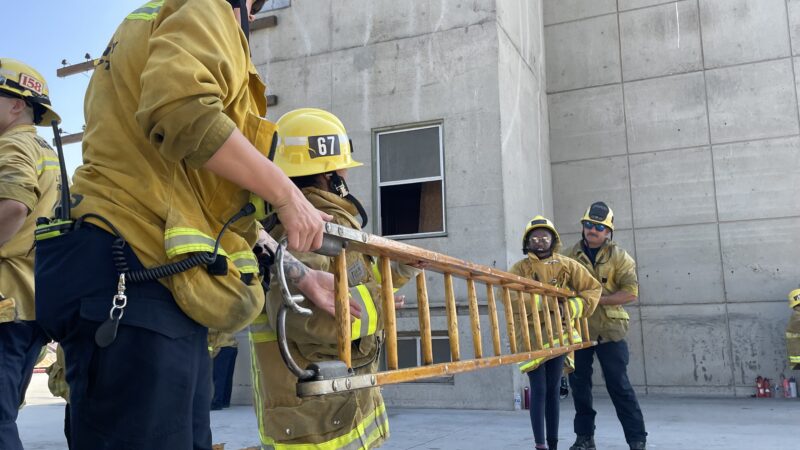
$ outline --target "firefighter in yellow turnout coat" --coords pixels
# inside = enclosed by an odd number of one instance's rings
[[[800,289],[795,289],[788,295],[789,306],[792,310],[792,314],[787,325],[785,336],[788,356],[789,367],[793,370],[800,370]]]
[[[558,253],[561,246],[561,241],[558,233],[551,221],[541,216],[536,216],[528,223],[523,238],[523,252],[528,257],[513,265],[508,272],[527,278],[575,291],[578,296],[567,299],[571,317],[575,319],[591,315],[597,304],[601,291],[601,286],[584,267],[577,262]],[[537,448],[556,448],[558,438],[559,390],[561,376],[566,355],[551,358],[538,358],[521,364],[519,369],[528,374],[531,390],[530,416]],[[537,308],[545,349],[550,347],[545,331],[545,319],[541,295],[535,294],[532,299]],[[516,328],[521,329],[521,320],[516,293],[512,298],[512,306]],[[526,299],[529,333],[531,337],[535,336],[532,306]],[[550,303],[551,319],[554,343],[558,344],[558,337],[553,313],[554,303]],[[524,348],[522,341],[522,333],[517,333],[517,348]],[[547,427],[545,447],[545,418]]]
[[[268,295],[265,313],[250,327],[253,350],[254,385],[259,429],[263,449],[367,449],[380,446],[389,436],[388,418],[379,388],[366,389],[317,397],[299,398],[295,394],[297,379],[286,367],[281,357],[275,336],[277,312],[283,300],[274,279]],[[361,166],[351,158],[351,145],[341,122],[332,114],[318,109],[301,109],[287,113],[277,122],[281,140],[274,160],[302,190],[307,199],[317,208],[333,216],[333,223],[360,230],[367,218],[358,201],[348,193],[343,179],[346,169]],[[358,375],[377,371],[383,329],[383,313],[380,298],[380,285],[370,257],[348,250],[346,260],[351,299],[351,311],[360,311],[360,319],[352,319],[352,365]],[[287,315],[286,330],[289,348],[293,357],[302,369],[311,362],[338,360],[336,323],[333,317],[312,305],[303,304],[314,312],[308,317],[291,313]],[[334,258],[308,253],[295,255],[312,268],[332,272]],[[414,270],[402,265],[393,274],[393,281],[397,287],[408,281]],[[284,234],[283,227],[279,225],[270,232],[277,239]]]
[[[266,112],[265,87],[251,61],[246,31],[247,17],[256,11],[251,0],[151,0],[129,14],[117,28],[94,71],[86,95],[83,164],[75,173],[72,194],[72,226],[39,235],[36,250],[36,312],[43,328],[63,346],[70,397],[71,437],[74,449],[211,449],[210,408],[210,361],[207,350],[207,327],[232,332],[246,327],[263,308],[264,296],[253,251],[258,235],[251,193],[273,205],[288,230],[290,250],[307,251],[320,247],[325,219],[267,156],[275,137],[275,125],[263,119]]]
[[[50,126],[52,120],[61,121],[51,108],[48,87],[43,77],[31,67],[21,62],[7,58],[0,58],[0,448],[10,450],[22,449],[15,422],[39,352],[47,337],[35,319],[33,234],[37,217],[50,215],[58,199],[59,167],[57,156],[44,139],[37,135],[35,125]]]

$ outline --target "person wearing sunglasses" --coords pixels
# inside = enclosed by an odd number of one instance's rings
[[[588,317],[596,307],[602,290],[599,282],[579,263],[558,253],[561,247],[561,242],[558,232],[550,220],[542,216],[537,216],[528,222],[523,237],[523,253],[527,256],[512,266],[508,272],[530,279],[575,291],[578,295],[567,300],[571,318]],[[554,357],[542,357],[521,363],[518,368],[529,377],[531,392],[530,418],[535,440],[535,448],[553,450],[557,448],[559,420],[559,406],[560,382],[564,367],[566,356],[562,354]],[[534,293],[532,301],[536,304],[541,330],[546,330],[542,296]],[[516,294],[512,294],[512,308],[517,329],[522,325]],[[530,336],[535,334],[534,314],[532,310],[527,312],[528,325]],[[570,338],[567,333],[559,337],[554,327],[553,341],[558,342],[562,337],[565,342]],[[523,348],[522,333],[517,333],[517,347]],[[550,302],[551,319],[555,321],[555,305]],[[550,343],[545,339],[544,347],[549,349]],[[579,340],[580,336],[575,333],[574,338]]]
[[[595,450],[594,435],[596,411],[592,408],[592,385],[593,359],[596,354],[603,372],[606,386],[615,408],[631,450],[641,450],[646,448],[646,434],[643,416],[634,390],[628,378],[627,371],[629,352],[625,339],[628,329],[629,317],[623,306],[638,300],[638,282],[634,259],[613,241],[614,221],[613,211],[603,202],[595,202],[587,210],[582,219],[582,239],[566,254],[585,266],[602,285],[603,291],[598,307],[589,319],[590,339],[597,341],[599,345],[575,352],[575,370],[569,376],[576,413],[574,421],[576,440],[570,450]]]

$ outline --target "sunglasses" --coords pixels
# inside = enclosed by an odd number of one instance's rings
[[[532,236],[528,238],[528,242],[532,244],[538,244],[540,243],[545,244],[549,244],[552,240],[551,236],[547,236],[537,237]]]
[[[603,232],[606,228],[606,226],[602,224],[599,224],[591,222],[586,221],[582,223],[585,229],[590,230],[593,228],[597,231],[599,232]]]

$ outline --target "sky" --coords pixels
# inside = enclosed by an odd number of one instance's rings
[[[84,95],[91,73],[79,74],[64,78],[56,78],[56,70],[61,67],[61,62],[64,58],[71,64],[82,63],[87,52],[94,58],[101,55],[114,31],[128,13],[144,4],[149,0],[79,0],[75,1],[44,1],[42,11],[27,18],[30,13],[15,16],[10,20],[4,20],[2,33],[4,38],[0,40],[0,56],[19,60],[33,67],[45,77],[49,88],[52,105],[62,119],[61,128],[67,133],[80,132],[84,123],[83,110]],[[81,144],[72,144],[64,147],[65,158],[70,175],[81,162]],[[51,143],[53,134],[49,127],[40,127],[38,132]]]

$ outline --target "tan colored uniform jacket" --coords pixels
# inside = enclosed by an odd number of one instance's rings
[[[107,218],[116,226],[146,267],[177,261],[194,252],[211,252],[222,225],[248,202],[249,192],[201,168],[238,127],[260,152],[267,154],[275,126],[261,119],[266,113],[265,89],[250,59],[248,45],[228,3],[220,0],[159,0],[149,2],[128,16],[114,34],[91,79],[85,102],[86,128],[83,141],[84,164],[76,171],[73,190],[74,217],[93,212]],[[169,289],[183,311],[195,320],[211,328],[233,332],[249,324],[261,308],[265,296],[257,278],[258,266],[252,251],[257,235],[253,215],[237,220],[222,237],[221,254],[227,259],[227,276],[211,276],[203,266],[160,280]]]
[[[610,295],[620,291],[625,291],[638,297],[638,282],[635,261],[627,252],[612,241],[609,241],[598,251],[594,266],[584,252],[580,240],[570,250],[567,254],[576,260],[589,270],[594,278],[601,282],[603,289],[603,295]],[[605,341],[619,341],[625,338],[629,325],[629,315],[621,305],[600,305],[589,319],[589,329],[592,340]]]
[[[516,263],[510,268],[508,272],[530,279],[575,291],[577,296],[568,300],[571,316],[575,319],[591,315],[597,305],[601,292],[601,286],[583,266],[569,257],[556,253],[560,246],[557,240],[553,255],[549,258],[541,260],[533,253],[529,253],[528,257]],[[545,348],[549,348],[549,344],[546,334],[545,319],[541,296],[535,294],[534,299],[537,306],[540,328],[542,332]],[[530,303],[526,299],[528,328],[532,343],[532,348],[535,348],[534,338],[535,334],[534,314]],[[521,312],[518,305],[517,294],[512,293],[512,307],[516,329],[521,330]],[[532,370],[539,366],[547,358],[538,358],[520,365],[520,369],[525,372]],[[549,303],[551,310],[551,320],[554,342],[558,341],[555,318],[553,311],[556,302]],[[522,332],[516,333],[518,351],[524,348]],[[566,335],[566,325],[564,331]]]
[[[60,177],[58,158],[56,154],[44,139],[38,136],[34,125],[20,125],[7,130],[0,138],[0,199],[12,199],[24,204],[28,209],[29,213],[22,226],[13,238],[0,248],[0,292],[7,298],[0,302],[0,322],[35,319],[34,292],[34,255],[33,248],[36,220],[40,217],[50,217],[58,200]]]
[[[307,449],[309,444],[318,449],[375,448],[389,437],[388,417],[379,388],[300,399],[295,394],[297,378],[288,370],[283,362],[272,330],[276,329],[275,320],[282,300],[274,277],[266,302],[266,313],[251,326],[251,339],[253,343],[256,408],[263,448],[288,449]],[[360,320],[353,320],[352,363],[359,375],[377,371],[379,354],[383,332],[383,312],[380,297],[380,285],[375,278],[370,257],[353,251],[347,251],[348,284],[352,296],[362,304],[362,316]],[[311,316],[302,316],[289,312],[286,326],[290,351],[300,367],[305,368],[311,362],[338,360],[335,318],[306,300],[301,305],[314,311]],[[335,194],[315,188],[303,188],[303,194],[316,208],[333,216],[333,223],[360,230],[356,208],[348,201]],[[333,258],[310,253],[296,253],[296,257],[312,268],[333,272]],[[283,229],[280,225],[270,233],[278,240],[283,234]],[[398,287],[409,279],[393,276],[393,283]]]

